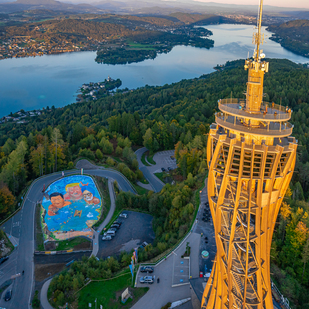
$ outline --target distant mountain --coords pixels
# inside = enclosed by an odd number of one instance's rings
[[[12,2],[0,3],[0,13],[7,13],[26,10],[39,10],[43,9],[60,11],[65,11],[77,13],[107,13],[107,11],[101,9],[93,6],[89,4],[77,4],[66,3],[58,1],[52,0],[19,0]]]
[[[62,5],[60,6],[64,5],[58,1],[52,0],[18,0],[13,4],[17,4],[34,5],[42,5],[40,6],[49,5],[55,5],[57,6]]]

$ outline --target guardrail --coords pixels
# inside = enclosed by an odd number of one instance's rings
[[[248,134],[267,136],[279,137],[283,137],[291,135],[294,126],[292,124],[288,123],[287,122],[284,126],[280,123],[271,123],[271,125],[267,126],[266,124],[264,128],[258,128],[246,126],[242,124],[237,120],[234,120],[232,116],[227,117],[222,113],[216,113],[215,115],[215,119],[216,123],[223,127],[233,130],[242,132]],[[279,126],[277,129],[275,125]]]
[[[244,109],[245,105],[245,101],[240,99],[224,99],[218,101],[218,108],[223,112],[229,113],[240,117],[244,117],[250,119],[255,119],[263,121],[288,121],[291,117],[291,109],[289,113],[285,107],[275,104],[271,104],[263,102],[260,108],[260,111],[256,113],[250,113]]]
[[[273,281],[271,281],[271,283],[272,293],[275,299],[279,304],[282,309],[291,309],[289,303],[288,299],[283,296]]]
[[[290,113],[288,112],[289,108],[288,107],[277,104],[276,104],[273,102],[267,102],[263,101],[260,106],[261,110],[262,111],[263,111],[267,108],[269,109],[273,109],[279,111],[283,113]],[[226,105],[227,104],[240,104],[243,108],[245,105],[246,101],[245,99],[233,98],[229,98],[225,99],[222,99],[218,100],[218,104]],[[291,112],[292,112],[291,108],[290,111]]]

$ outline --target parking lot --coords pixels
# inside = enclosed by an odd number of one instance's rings
[[[173,269],[172,286],[178,285],[179,284],[188,283],[189,281],[189,259],[180,258],[182,257],[174,253],[173,260]]]
[[[161,169],[162,167],[166,169],[169,167],[173,169],[177,168],[177,165],[176,160],[171,158],[171,156],[174,156],[174,150],[171,150],[167,151],[163,151],[159,152],[154,155],[153,159],[156,163],[156,165],[148,168],[153,172],[161,172]]]
[[[147,214],[131,211],[122,211],[128,214],[128,218],[118,218],[117,221],[122,222],[121,227],[117,231],[115,236],[110,240],[102,241],[102,235],[100,235],[100,239],[99,250],[97,257],[101,258],[105,258],[112,255],[118,255],[122,251],[126,251],[128,252],[135,248],[139,246],[145,241],[148,243],[152,243],[155,237],[155,234],[152,228],[152,223],[153,217]]]

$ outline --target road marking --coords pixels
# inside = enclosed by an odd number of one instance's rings
[[[13,227],[21,226],[20,225],[20,221],[15,222],[13,223]]]

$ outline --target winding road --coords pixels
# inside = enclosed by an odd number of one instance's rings
[[[33,258],[35,243],[34,237],[35,223],[35,206],[42,201],[43,197],[42,189],[62,177],[62,173],[59,172],[38,178],[32,184],[29,189],[22,206],[21,210],[17,213],[0,227],[8,236],[15,247],[15,249],[7,261],[0,266],[0,286],[13,278],[12,282],[8,288],[12,290],[12,299],[8,302],[4,302],[3,298],[0,299],[0,306],[7,309],[26,308],[31,308],[31,298],[33,293],[34,277],[34,263]],[[128,192],[129,191],[136,194],[135,190],[127,179],[120,172],[94,165],[86,160],[79,160],[76,165],[77,170],[66,171],[65,176],[75,174],[79,174],[82,167],[84,174],[103,177],[109,179],[109,188],[111,185],[111,180],[116,180],[121,190]],[[160,192],[164,185],[154,174],[155,169],[161,169],[160,162],[155,166],[147,167],[141,161],[141,156],[148,149],[144,147],[136,151],[139,167],[155,192]],[[98,243],[94,242],[93,255],[96,255],[98,251]],[[104,223],[111,218],[112,214],[109,213]],[[99,234],[95,234],[96,239]],[[21,274],[24,269],[24,275]]]
[[[134,153],[136,154],[139,166],[139,169],[143,172],[144,176],[147,180],[153,189],[156,193],[161,191],[165,184],[161,181],[150,171],[149,167],[146,166],[142,163],[141,158],[144,152],[148,151],[149,150],[145,147],[139,149]]]
[[[6,232],[12,242],[16,247],[14,251],[10,256],[9,260],[2,264],[0,268],[0,286],[13,276],[16,277],[8,289],[12,289],[12,298],[9,302],[5,302],[2,297],[0,301],[0,306],[7,309],[26,308],[31,308],[30,302],[33,290],[34,278],[34,264],[33,260],[34,248],[35,208],[36,204],[42,201],[43,197],[42,189],[61,177],[61,172],[39,178],[33,182],[25,198],[22,209],[15,215],[1,226],[1,229]],[[77,167],[85,166],[89,169],[84,169],[84,174],[99,176],[116,180],[123,191],[128,191],[135,192],[130,183],[119,172],[108,170],[94,166],[87,166],[83,160],[78,162]],[[79,169],[65,172],[65,176],[80,173]],[[24,269],[24,275],[20,275]]]

